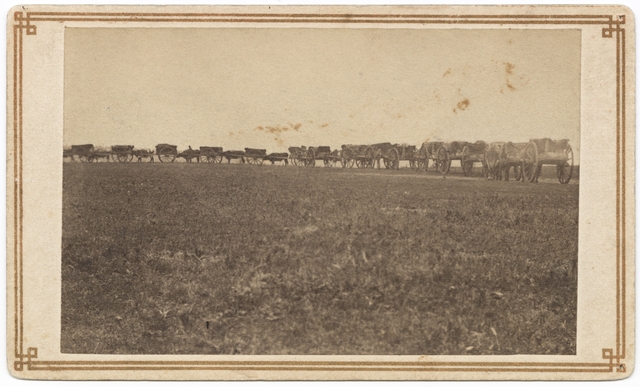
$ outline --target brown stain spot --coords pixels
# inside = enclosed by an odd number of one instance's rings
[[[352,113],[350,114],[349,115],[350,118],[354,118],[354,114]]]
[[[303,125],[299,123],[294,125],[290,123],[289,122],[288,126],[280,125],[282,126],[258,126],[253,130],[256,131],[265,131],[269,133],[275,134],[279,134],[291,130],[299,131],[299,129]]]
[[[505,70],[508,75],[512,75],[515,67],[516,66],[510,63],[506,62],[504,63],[505,67]]]
[[[278,145],[279,146],[283,146],[284,142],[281,138],[277,137],[275,138],[274,139]]]
[[[507,78],[506,85],[511,91],[513,91],[517,90],[509,81]]]
[[[402,114],[400,113],[398,113],[396,117],[398,118],[402,118]]]
[[[451,68],[447,69],[445,73],[444,73],[442,77],[444,78],[444,77],[448,76],[451,72]]]
[[[470,105],[470,103],[469,99],[464,99],[457,104],[457,108],[461,110],[466,110]]]
[[[324,124],[319,126],[323,128],[328,126],[330,124],[326,123]]]
[[[453,113],[457,114],[457,110],[454,108],[452,109]]]
[[[234,132],[229,132],[229,136],[233,136],[234,134]]]
[[[510,44],[514,43],[513,42],[511,39],[508,39],[507,43]]]

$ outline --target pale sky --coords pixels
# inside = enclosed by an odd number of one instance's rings
[[[286,151],[289,146],[359,144],[382,142],[420,144],[426,140],[503,141],[523,142],[535,137],[568,138],[578,158],[580,122],[580,30],[361,29],[243,28],[66,28],[65,47],[64,145],[91,143],[97,146],[128,144],[150,149],[159,143],[172,143],[179,147],[220,146],[226,149],[265,148],[270,152]]]

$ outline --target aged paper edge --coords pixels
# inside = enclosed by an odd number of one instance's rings
[[[631,15],[625,8],[603,8],[603,15],[579,14],[580,8],[562,7],[566,14],[556,13],[560,8],[549,10],[551,15],[527,14],[498,14],[495,8],[484,14],[416,14],[422,9],[413,6],[406,15],[401,7],[386,8],[390,13],[351,13],[355,8],[315,8],[317,13],[300,12],[300,6],[293,12],[287,12],[288,7],[274,8],[268,13],[254,13],[250,7],[236,7],[236,12],[200,12],[179,12],[171,13],[148,6],[149,12],[142,11],[142,7],[113,7],[125,12],[103,12],[104,8],[84,7],[82,11],[72,11],[80,7],[46,7],[54,11],[29,11],[16,7],[8,14],[7,135],[8,162],[7,175],[8,242],[7,247],[7,292],[13,302],[8,304],[8,358],[10,371],[15,377],[54,379],[60,378],[89,379],[106,377],[92,375],[91,371],[125,371],[111,374],[106,379],[139,379],[138,372],[148,379],[216,379],[435,379],[565,379],[601,379],[625,378],[632,371],[634,343],[627,340],[634,333],[628,317],[635,307],[627,301],[635,289],[631,277],[634,241],[626,239],[627,229],[635,226],[628,219],[635,211],[634,193],[628,193],[627,188],[634,180],[631,163],[634,159],[633,144],[627,143],[627,137],[632,137],[634,129],[627,112],[633,111],[635,73],[629,63],[635,55],[635,47],[627,39],[627,27],[634,28],[633,21],[607,13],[614,11]],[[342,361],[163,361],[49,361],[38,357],[38,347],[24,348],[23,313],[24,309],[22,252],[23,212],[23,185],[22,144],[23,124],[22,87],[23,42],[26,36],[37,35],[37,23],[63,23],[68,21],[99,22],[180,22],[185,23],[220,22],[297,24],[302,23],[365,23],[487,25],[510,24],[545,25],[602,25],[602,38],[616,39],[616,139],[618,159],[616,174],[616,217],[617,221],[616,260],[616,341],[608,348],[602,348],[602,361],[590,363],[552,362],[503,362],[481,361],[468,362]],[[238,373],[219,373],[215,371],[229,371]],[[422,8],[429,12],[435,8]]]

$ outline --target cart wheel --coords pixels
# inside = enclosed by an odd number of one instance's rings
[[[133,160],[134,156],[133,154],[129,154],[128,161],[126,162],[131,162]]]
[[[128,158],[128,155],[125,153],[118,153],[116,156],[117,161],[121,163],[127,162]]]
[[[158,157],[160,161],[164,163],[165,162],[169,163],[170,162],[174,162],[176,158],[176,154],[175,154],[173,149],[169,147],[166,147],[161,149],[158,153]]]
[[[389,168],[392,169],[398,170],[399,168],[399,153],[397,149],[393,147],[389,153]]]
[[[255,161],[256,165],[262,165],[264,161],[264,159],[262,158],[255,158]]]
[[[538,170],[538,151],[537,146],[535,142],[530,142],[525,149],[523,156],[522,165],[522,171],[524,179],[529,182],[534,182],[537,176]]]
[[[567,144],[567,147],[564,152],[567,159],[563,164],[557,165],[557,174],[560,184],[567,184],[571,180],[573,171],[573,154],[571,146]]]
[[[449,155],[447,150],[443,145],[437,150],[436,161],[436,170],[445,176],[449,172],[450,166],[451,160],[450,162]]]
[[[199,161],[205,163],[211,163],[213,161],[210,155],[208,154],[201,154],[199,157]]]
[[[315,160],[316,154],[315,156],[315,151],[313,148],[309,148],[307,154],[306,166],[311,167],[315,167]]]

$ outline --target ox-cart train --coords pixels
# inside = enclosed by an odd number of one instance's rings
[[[102,160],[123,163],[148,160],[153,163],[155,156],[162,163],[170,163],[181,157],[188,163],[198,163],[217,164],[226,159],[228,164],[237,159],[242,164],[262,165],[266,160],[272,164],[279,162],[289,165],[313,167],[320,163],[326,167],[333,167],[340,163],[343,168],[383,168],[393,170],[400,169],[400,162],[407,162],[410,169],[425,172],[433,169],[438,174],[446,175],[450,173],[453,162],[458,160],[463,176],[473,176],[478,167],[482,170],[481,175],[490,180],[509,180],[512,176],[516,181],[537,182],[545,165],[555,166],[556,176],[561,184],[567,184],[573,176],[574,162],[573,151],[567,139],[557,140],[543,138],[532,139],[527,142],[477,142],[455,141],[451,142],[429,141],[418,147],[411,145],[387,142],[371,144],[347,144],[332,150],[330,146],[289,147],[287,152],[268,153],[266,149],[248,148],[241,150],[225,150],[221,147],[213,146],[202,146],[197,149],[188,148],[182,151],[177,150],[179,146],[161,142],[152,149],[137,149],[132,145],[115,145],[108,148],[97,148],[92,144],[73,145],[69,148],[63,150],[63,158],[81,162],[98,162]]]

